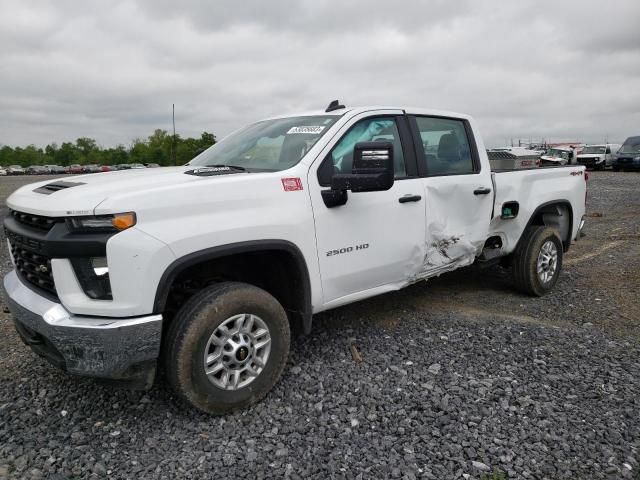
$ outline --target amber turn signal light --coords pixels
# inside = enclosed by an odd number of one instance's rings
[[[112,224],[116,229],[120,231],[128,229],[136,224],[136,215],[132,212],[127,212],[129,213],[115,214],[112,220]]]

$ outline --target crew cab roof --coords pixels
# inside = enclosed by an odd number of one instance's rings
[[[469,115],[455,112],[432,109],[428,109],[415,107],[388,106],[372,105],[371,106],[351,107],[347,107],[327,112],[323,110],[316,110],[277,115],[265,119],[274,119],[301,116],[334,116],[338,117],[349,113],[353,116],[370,111],[388,110],[397,111],[403,111],[408,114],[448,117],[467,119],[472,119]]]

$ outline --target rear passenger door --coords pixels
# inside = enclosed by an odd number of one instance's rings
[[[432,116],[412,115],[409,119],[413,135],[419,170],[422,177],[426,204],[426,253],[421,272],[422,276],[427,277],[473,263],[476,257],[481,251],[487,238],[493,205],[493,187],[489,167],[481,164],[471,126],[467,119]]]

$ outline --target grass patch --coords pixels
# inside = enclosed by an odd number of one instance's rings
[[[508,475],[505,473],[499,470],[494,470],[493,473],[482,476],[482,480],[508,480]]]

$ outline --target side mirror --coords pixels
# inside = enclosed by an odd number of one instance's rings
[[[357,143],[354,148],[353,157],[352,173],[348,174],[335,174],[331,180],[331,190],[349,190],[356,192],[384,191],[389,189],[393,186],[394,180],[393,149],[392,143],[387,141],[380,142],[365,142]]]
[[[361,142],[356,144],[354,148],[352,169],[351,173],[334,174],[331,179],[331,189],[322,191],[322,195],[325,205],[329,208],[344,205],[348,199],[347,191],[358,192],[384,191],[390,189],[394,184],[393,143],[386,141],[377,142]]]

